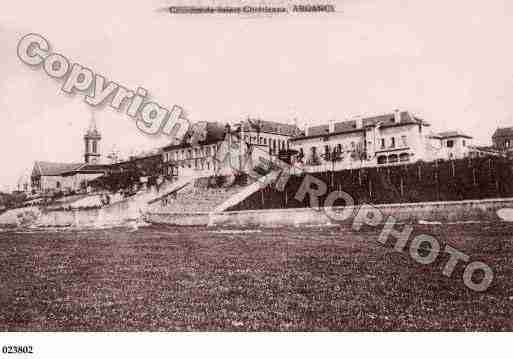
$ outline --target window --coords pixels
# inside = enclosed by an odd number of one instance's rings
[[[380,164],[385,164],[387,161],[387,157],[383,155],[381,157],[380,155],[377,159],[377,163]]]
[[[337,146],[337,152],[340,153],[342,152],[342,144],[339,143]]]
[[[263,141],[263,142],[266,146],[267,143],[267,140],[264,136]]]
[[[466,141],[464,140],[462,140],[462,146],[465,147],[466,145]]]
[[[310,165],[317,165],[319,164],[319,160],[317,152],[317,148],[314,146],[312,147],[311,148],[311,156],[308,162],[309,162]]]
[[[400,162],[405,162],[409,161],[409,154],[407,153],[401,153],[399,157]]]
[[[330,154],[330,150],[329,145],[325,145],[324,148],[324,158],[325,160],[329,160]]]
[[[381,140],[381,148],[385,148],[385,140],[383,137]]]
[[[446,145],[449,149],[450,148],[454,147],[454,141],[452,140],[447,140]]]
[[[391,142],[390,146],[391,148],[395,148],[395,138],[393,137],[391,137]]]
[[[409,146],[408,145],[407,141],[407,137],[406,135],[402,135],[401,137],[402,145],[405,147]]]

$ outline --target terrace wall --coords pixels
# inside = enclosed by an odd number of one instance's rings
[[[326,184],[328,189],[325,195],[319,197],[321,207],[329,193],[336,190],[347,192],[354,199],[355,204],[368,203],[374,204],[452,201],[513,197],[513,160],[497,157],[483,157],[448,161],[426,162],[383,167],[365,168],[308,174],[321,180]],[[295,197],[306,175],[295,175],[290,178],[284,191],[278,191],[272,184],[254,193],[239,203],[229,208],[228,211],[265,209],[306,208],[311,206],[309,194],[300,201]],[[346,204],[341,200],[333,206]]]

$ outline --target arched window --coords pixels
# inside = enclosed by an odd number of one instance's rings
[[[384,155],[380,155],[382,156],[378,156],[377,161],[378,164],[385,164],[387,161],[387,157]]]
[[[390,156],[389,154],[388,161],[390,163],[394,163],[398,162],[398,156],[395,154],[391,154]]]
[[[409,154],[407,153],[401,153],[399,157],[400,162],[405,162],[409,161]]]

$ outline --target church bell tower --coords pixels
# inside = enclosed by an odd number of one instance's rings
[[[97,129],[95,120],[94,113],[91,114],[91,120],[89,128],[84,136],[85,150],[84,159],[86,164],[98,164],[100,159],[99,146],[99,142],[101,139],[101,135]]]

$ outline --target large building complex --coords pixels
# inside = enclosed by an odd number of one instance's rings
[[[441,159],[456,159],[494,153],[472,145],[472,137],[459,131],[433,132],[429,123],[408,111],[396,110],[386,114],[367,117],[356,117],[349,120],[307,127],[303,131],[295,124],[248,118],[231,126],[216,122],[197,122],[190,129],[181,143],[171,144],[152,153],[132,158],[127,161],[116,161],[108,165],[100,164],[99,144],[101,137],[93,117],[85,136],[84,163],[68,163],[36,162],[31,175],[32,189],[37,192],[58,191],[82,191],[90,181],[107,174],[137,173],[153,177],[162,175],[169,178],[191,173],[201,176],[223,175],[227,167],[242,171],[247,161],[258,154],[270,160],[279,156],[291,161],[294,165],[311,172],[400,164]],[[513,147],[513,127],[496,130],[493,137],[494,147],[505,150]],[[230,163],[225,164],[227,157]]]
[[[308,127],[303,135],[290,139],[290,147],[298,152],[295,163],[302,166],[309,171],[321,171],[329,169],[335,170],[366,166],[374,166],[414,162],[419,160],[428,161],[439,159],[453,159],[465,157],[470,153],[472,137],[456,131],[444,132],[436,134],[429,130],[431,124],[407,111],[394,110],[394,112],[382,115],[369,117],[357,117],[350,120],[338,122],[333,121],[326,125]]]
[[[290,139],[301,134],[298,126],[277,122],[249,118],[233,126],[212,122],[199,122],[192,127],[182,143],[170,145],[163,148],[164,173],[169,176],[177,175],[191,171],[207,176],[216,174],[219,169],[219,163],[224,159],[219,157],[218,152],[227,135],[232,136],[234,142],[243,141],[248,147],[256,147],[272,155],[277,155],[281,151],[288,150]]]

